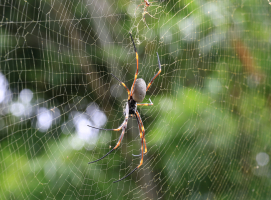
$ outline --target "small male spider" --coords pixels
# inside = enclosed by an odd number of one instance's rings
[[[138,54],[132,37],[131,33],[129,33],[132,41],[133,42],[134,50],[136,54],[136,57],[137,67],[133,84],[130,91],[126,85],[115,76],[112,73],[111,75],[119,81],[126,89],[128,93],[128,98],[124,111],[124,116],[125,118],[123,122],[118,128],[114,129],[107,129],[99,128],[88,125],[90,127],[96,129],[110,131],[110,130],[114,131],[118,131],[122,130],[122,132],[117,143],[115,147],[102,157],[94,161],[88,163],[88,164],[96,162],[104,158],[108,155],[119,146],[124,136],[125,130],[126,130],[129,116],[135,116],[137,120],[137,122],[139,129],[139,133],[141,141],[141,154],[136,156],[141,156],[140,164],[133,170],[127,175],[120,179],[116,181],[114,181],[114,183],[118,182],[124,179],[130,175],[140,167],[143,163],[143,155],[147,153],[147,150],[145,138],[145,131],[143,123],[139,113],[137,109],[137,106],[149,106],[153,105],[153,104],[149,98],[150,103],[141,103],[144,99],[146,92],[150,87],[154,80],[161,72],[161,66],[158,53],[157,54],[159,69],[160,70],[156,73],[147,86],[146,85],[145,81],[141,78],[137,79],[138,73]]]
[[[146,13],[153,18],[158,19],[156,18],[151,15],[146,11],[147,9],[147,7],[149,7],[151,3],[154,3],[155,1],[154,2],[148,2],[148,0],[144,0],[144,3],[138,5],[135,11],[135,15],[137,10],[141,5],[144,5],[143,18],[144,21],[147,27],[149,28],[147,24],[145,19],[145,15]]]

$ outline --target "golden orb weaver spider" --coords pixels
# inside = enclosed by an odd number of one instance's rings
[[[148,8],[152,2],[153,3],[157,1],[151,2],[147,1],[149,0],[144,0],[144,3],[139,4],[136,9],[135,11],[135,15],[137,10],[141,5],[144,5],[143,18],[144,21],[147,27],[148,28],[149,28],[147,24],[145,19],[145,15],[146,13],[153,18],[158,19],[154,17],[150,14],[148,14],[150,13],[145,10],[147,10],[147,6]]]
[[[110,74],[119,81],[126,89],[128,93],[128,98],[127,102],[125,106],[124,113],[125,118],[123,122],[118,128],[114,129],[107,129],[99,128],[88,125],[90,127],[96,129],[110,131],[120,131],[122,128],[122,132],[117,143],[115,147],[102,157],[94,161],[87,163],[90,164],[96,162],[100,160],[101,160],[107,156],[114,150],[118,147],[119,147],[124,135],[127,125],[129,116],[135,116],[137,120],[141,142],[141,154],[132,156],[141,156],[140,164],[133,170],[127,175],[122,178],[118,180],[113,182],[114,183],[118,182],[124,179],[130,175],[140,167],[143,163],[143,155],[147,153],[147,149],[145,137],[145,131],[143,123],[139,113],[137,109],[137,106],[149,106],[153,105],[153,104],[149,98],[150,103],[139,103],[144,100],[146,93],[150,87],[154,80],[161,72],[161,66],[158,53],[157,54],[159,69],[160,70],[156,73],[147,86],[146,85],[145,81],[141,78],[137,79],[138,73],[138,54],[131,33],[129,33],[133,44],[135,53],[136,53],[136,57],[137,67],[134,80],[130,91],[127,87],[127,86],[114,75]]]

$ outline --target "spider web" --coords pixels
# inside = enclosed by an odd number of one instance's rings
[[[1,1],[0,53],[1,57],[0,72],[0,199],[269,199],[271,186],[269,157],[271,153],[270,118],[271,101],[270,88],[270,59],[271,25],[270,19],[271,7],[268,0],[221,1],[181,0],[155,1],[146,9],[150,15],[146,14],[143,21],[144,5],[140,6],[135,14],[136,7],[144,1],[120,0],[116,1],[102,0],[50,0],[40,1],[36,0],[14,1]],[[158,70],[157,51],[161,62],[162,71],[148,91],[144,103],[150,98],[155,105],[138,108],[145,127],[148,152],[144,157],[143,165],[130,176],[118,183],[113,183],[133,170],[140,163],[140,157],[134,157],[133,154],[140,154],[140,140],[138,126],[135,118],[130,118],[124,138],[119,148],[102,160],[92,164],[87,163],[102,157],[116,145],[121,132],[103,131],[89,128],[87,125],[106,128],[117,128],[123,121],[123,107],[127,100],[127,92],[110,74],[114,74],[130,88],[133,82],[136,65],[135,52],[128,32],[132,33],[139,56],[139,76],[148,83]]]

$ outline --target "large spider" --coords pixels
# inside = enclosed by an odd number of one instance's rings
[[[119,146],[123,138],[127,125],[129,116],[134,116],[136,117],[140,135],[141,143],[141,154],[140,154],[136,156],[141,156],[140,164],[133,170],[127,175],[120,179],[116,181],[114,181],[114,183],[118,182],[124,179],[130,175],[140,167],[143,163],[143,155],[147,153],[147,150],[145,136],[145,131],[143,123],[139,113],[137,109],[137,106],[149,106],[153,105],[153,104],[149,98],[150,103],[141,103],[144,99],[146,92],[150,87],[154,80],[161,72],[161,66],[158,53],[157,54],[158,59],[159,71],[156,73],[147,86],[146,85],[145,81],[141,78],[137,79],[138,73],[138,54],[132,37],[131,33],[129,33],[131,37],[136,55],[136,57],[137,67],[133,84],[131,88],[131,93],[130,91],[125,84],[112,74],[111,75],[119,81],[126,89],[128,93],[128,98],[127,102],[125,106],[124,113],[125,118],[123,122],[118,128],[114,129],[107,129],[99,128],[87,125],[89,126],[89,127],[101,130],[111,131],[118,131],[122,130],[122,132],[117,143],[115,147],[102,157],[94,161],[88,163],[88,164],[96,162],[104,158],[108,155]]]

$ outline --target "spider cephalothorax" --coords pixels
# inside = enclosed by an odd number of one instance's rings
[[[132,99],[128,100],[129,114],[130,115],[135,115],[137,109],[137,105],[136,101],[131,98]]]
[[[127,125],[129,116],[135,116],[137,120],[137,122],[139,129],[139,133],[141,141],[141,154],[138,156],[141,156],[141,160],[139,165],[127,175],[113,183],[118,182],[122,180],[133,173],[136,170],[143,164],[143,155],[147,153],[147,149],[145,137],[145,131],[143,123],[139,113],[137,109],[137,106],[149,106],[153,105],[153,104],[149,98],[150,103],[139,103],[144,100],[146,93],[156,77],[161,73],[161,67],[159,57],[157,52],[159,71],[156,73],[147,86],[146,85],[145,81],[141,78],[137,79],[138,73],[138,55],[132,36],[130,32],[131,40],[132,40],[136,56],[137,67],[133,84],[130,91],[127,87],[127,86],[114,75],[110,74],[119,81],[126,89],[128,93],[128,99],[125,105],[124,112],[124,114],[125,118],[123,122],[118,128],[114,129],[107,129],[99,128],[87,125],[89,126],[89,127],[101,130],[109,130],[118,131],[122,130],[122,132],[118,141],[115,147],[102,157],[94,161],[88,163],[93,163],[98,161],[104,158],[108,155],[119,146],[123,138]]]

